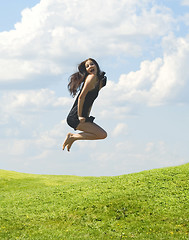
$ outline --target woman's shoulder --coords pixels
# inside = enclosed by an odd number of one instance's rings
[[[88,74],[86,78],[87,81],[90,81],[96,78],[96,75],[92,74]]]
[[[85,80],[85,84],[89,85],[87,84],[91,85],[95,85],[94,84],[97,80],[97,76],[93,74],[89,74],[86,78]]]
[[[83,89],[83,90],[88,91],[90,91],[96,87],[98,80],[97,76],[93,74],[89,74],[86,78],[84,82]]]

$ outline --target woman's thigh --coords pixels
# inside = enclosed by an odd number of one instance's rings
[[[77,130],[83,131],[83,132],[95,134],[98,138],[103,139],[107,137],[107,134],[105,130],[98,125],[94,123],[86,122],[82,123],[79,123],[78,127],[77,125]]]

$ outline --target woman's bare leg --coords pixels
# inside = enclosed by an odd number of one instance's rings
[[[67,145],[67,150],[69,151],[74,141],[79,140],[94,140],[103,139],[107,137],[107,133],[99,126],[97,124],[88,122],[83,122],[85,123],[80,123],[77,128],[77,130],[81,130],[83,132],[75,134],[69,133],[68,134],[65,141],[64,142],[63,147],[63,151]]]

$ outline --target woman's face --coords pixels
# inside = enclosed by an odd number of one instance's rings
[[[96,75],[97,73],[97,67],[93,61],[91,60],[87,60],[85,64],[85,67],[88,74],[92,74]]]

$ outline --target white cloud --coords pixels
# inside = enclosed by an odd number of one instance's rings
[[[164,54],[162,58],[158,57],[151,61],[147,60],[141,62],[139,70],[131,72],[127,74],[121,74],[118,83],[109,80],[107,86],[102,91],[95,105],[95,112],[98,111],[97,115],[102,118],[122,121],[130,115],[137,113],[137,106],[140,104],[145,104],[148,106],[157,106],[175,102],[178,103],[184,103],[188,102],[189,80],[189,70],[188,66],[189,58],[189,35],[185,38],[177,38],[172,34],[163,39]]]
[[[174,165],[178,165],[186,163],[187,159],[184,160],[181,155],[178,156],[173,149],[170,148],[169,144],[163,141],[159,141],[147,142],[146,141],[134,142],[130,140],[124,141],[119,141],[119,139],[116,139],[117,144],[112,139],[111,146],[114,151],[110,151],[110,145],[109,149],[105,149],[97,152],[94,152],[90,159],[92,167],[95,168],[98,175],[109,175],[109,171],[113,175],[117,175],[145,170],[156,168],[164,167]]]
[[[162,155],[167,154],[168,150],[165,142],[163,141],[159,141],[157,142],[148,142],[146,145],[145,152],[149,154],[153,154],[154,156],[157,155]]]
[[[127,124],[123,123],[118,123],[114,129],[112,133],[112,134],[114,137],[117,136],[122,136],[126,134],[127,134],[128,130],[128,128]]]
[[[149,152],[153,150],[154,146],[154,143],[152,142],[148,142],[146,145],[145,152]]]
[[[180,21],[182,22],[187,26],[189,26],[189,13],[188,13],[184,14],[184,15],[180,17]]]
[[[52,142],[54,142],[54,136],[58,137],[58,134],[62,134],[63,130],[61,127],[63,125],[65,129],[65,123],[62,123],[56,127],[52,128],[52,126],[56,126],[60,119],[64,119],[71,105],[73,100],[71,98],[63,97],[57,97],[54,91],[46,89],[39,89],[41,90],[16,91],[12,91],[4,92],[0,100],[0,109],[1,107],[0,116],[0,139],[6,138],[15,140],[16,138],[20,141],[25,138],[29,146],[30,144],[29,139],[32,143],[32,146],[36,146],[38,148],[36,144],[38,142],[44,141],[46,143],[44,145],[52,145]],[[46,129],[53,129],[51,130],[45,130]],[[50,140],[50,144],[46,144],[48,143]],[[24,147],[26,150],[28,149]]]
[[[110,0],[90,2],[84,0],[76,1],[43,0],[33,8],[23,10],[21,22],[15,24],[15,29],[8,32],[4,32],[0,33],[0,62],[1,66],[0,73],[0,83],[9,84],[13,82],[24,82],[31,85],[38,81],[39,83],[39,76],[57,76],[58,79],[68,68],[71,60],[73,65],[73,56],[76,62],[88,56],[100,56],[104,55],[109,56],[123,54],[139,55],[142,51],[142,46],[144,38],[151,38],[159,36],[163,36],[170,31],[173,20],[170,12],[167,8],[154,5],[148,0],[137,1],[121,0],[118,5],[117,0]],[[40,80],[44,85],[51,81],[50,78],[45,81]]]
[[[181,4],[185,6],[189,6],[189,0],[182,0]]]
[[[117,82],[116,90],[118,94],[118,98],[124,100],[132,102],[143,103],[150,105],[159,105],[164,104],[174,99],[178,99],[178,101],[182,101],[182,94],[189,85],[189,70],[187,64],[189,60],[189,38],[176,38],[172,35],[164,39],[164,44],[165,50],[163,58],[157,58],[152,61],[143,61],[140,66],[140,70],[126,74],[122,74],[118,83]]]
[[[71,99],[67,97],[56,97],[55,92],[51,90],[47,89],[41,89],[39,90],[16,91],[12,91],[4,92],[1,98],[1,109],[5,111],[11,112],[21,110],[29,112],[34,112],[47,109],[54,108],[54,109],[59,107],[68,106],[71,104]]]
[[[39,129],[33,128],[32,131],[31,135],[26,137],[18,138],[18,133],[14,133],[17,135],[12,135],[14,134],[12,129],[9,129],[9,131],[7,137],[12,137],[8,139],[8,140],[0,138],[1,147],[0,152],[2,154],[6,154],[10,156],[20,156],[20,158],[27,158],[25,159],[32,158],[37,158],[42,160],[42,157],[46,156],[46,152],[51,151],[55,151],[61,150],[62,146],[61,146],[66,135],[67,128],[65,120],[62,120],[60,123],[56,124],[49,130],[42,130],[42,128],[39,132]],[[37,126],[38,122],[36,122]]]

